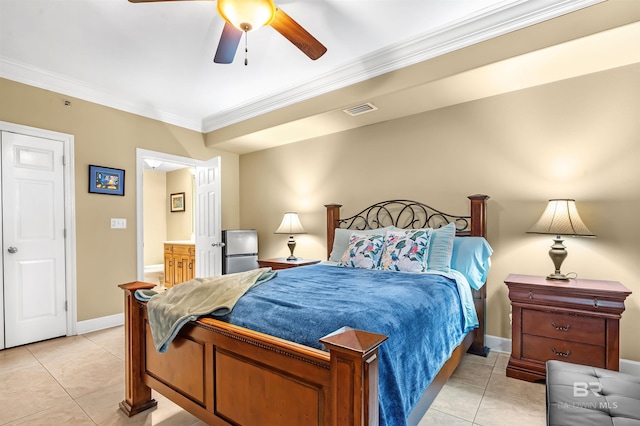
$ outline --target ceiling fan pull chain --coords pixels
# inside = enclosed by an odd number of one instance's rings
[[[248,31],[245,31],[245,58],[244,63],[246,67],[248,64]]]

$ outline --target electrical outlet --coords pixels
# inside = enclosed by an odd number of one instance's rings
[[[111,218],[111,228],[114,229],[125,229],[126,227],[126,219],[124,218]]]

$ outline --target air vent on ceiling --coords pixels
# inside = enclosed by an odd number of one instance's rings
[[[365,103],[363,104],[358,105],[342,110],[347,114],[353,116],[364,114],[378,109],[376,106],[370,103]]]

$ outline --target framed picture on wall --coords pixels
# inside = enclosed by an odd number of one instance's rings
[[[124,196],[125,172],[124,170],[93,165],[89,165],[89,193],[95,193]]]
[[[170,195],[170,211],[173,212],[184,212],[185,210],[185,192],[180,192],[182,193],[174,193]]]

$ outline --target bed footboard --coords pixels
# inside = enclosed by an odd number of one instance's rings
[[[218,425],[241,424],[295,424],[335,426],[342,425],[378,425],[378,346],[388,338],[383,335],[344,328],[321,339],[329,353],[209,318],[203,318],[184,327],[166,352],[160,355],[154,348],[147,319],[146,304],[134,299],[135,290],[153,288],[153,284],[134,282],[120,285],[125,295],[125,397],[119,406],[129,417],[157,405],[150,392],[154,389],[208,424]]]

